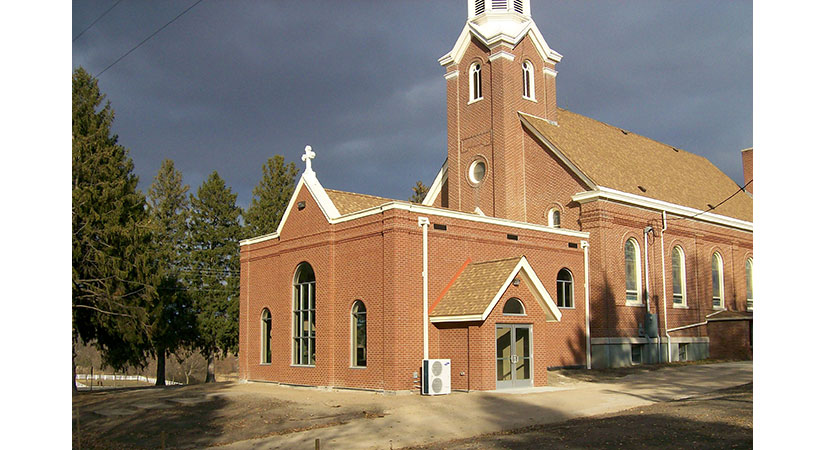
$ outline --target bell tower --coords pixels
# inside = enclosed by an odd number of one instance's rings
[[[444,68],[447,87],[448,151],[446,170],[447,181],[442,188],[442,206],[463,211],[516,220],[526,220],[524,136],[518,112],[526,113],[556,122],[556,65],[563,57],[549,47],[530,16],[530,0],[467,0],[468,16],[466,23],[452,50],[438,61]]]

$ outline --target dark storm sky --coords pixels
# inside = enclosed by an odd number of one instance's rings
[[[215,169],[238,194],[238,205],[247,206],[266,158],[279,153],[303,168],[300,157],[306,144],[318,153],[313,165],[323,186],[406,200],[417,179],[429,185],[446,156],[446,108],[444,71],[436,60],[451,49],[466,20],[466,0],[418,1],[320,1],[236,2],[205,0],[100,76],[100,85],[117,113],[114,128],[133,159],[144,191],[165,158],[173,159],[193,191]],[[706,157],[741,185],[742,181],[740,149],[752,146],[753,88],[752,4],[748,1],[532,1],[532,16],[551,48],[565,56],[556,69],[559,106]],[[72,44],[72,65],[96,74],[196,1],[125,1],[120,3]],[[117,1],[77,1],[72,2],[72,38]]]

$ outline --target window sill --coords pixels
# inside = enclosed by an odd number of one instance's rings
[[[636,307],[643,307],[645,306],[643,302],[627,301],[625,302],[625,306]]]
[[[314,368],[317,366],[313,365],[301,365],[291,364],[290,367],[301,368]]]
[[[566,307],[558,306],[557,304],[558,309],[573,310],[575,310],[575,306]]]
[[[726,308],[723,306],[713,306],[712,309],[716,311],[724,311]]]
[[[348,367],[351,369],[355,369],[362,370],[367,369],[367,366],[352,366]]]
[[[484,99],[483,97],[479,97],[479,98],[468,101],[468,105],[479,102],[480,101]]]
[[[271,363],[259,363],[260,366],[271,366]]]
[[[678,304],[674,304],[673,307],[675,309],[689,309],[688,305]]]
[[[523,99],[534,102],[535,103],[537,103],[537,100],[534,98],[523,96]]]

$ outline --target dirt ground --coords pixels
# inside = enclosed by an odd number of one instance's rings
[[[73,447],[86,449],[187,448],[202,448],[254,439],[328,427],[353,422],[383,426],[384,416],[407,411],[420,411],[423,406],[443,408],[465,408],[490,398],[491,393],[461,394],[454,398],[399,394],[393,395],[362,391],[333,390],[321,393],[318,389],[277,386],[269,383],[222,383],[157,388],[149,387],[75,393],[72,402]],[[685,448],[685,436],[691,436],[701,448],[720,435],[728,447],[752,444],[752,384],[745,392],[734,392],[702,399],[654,404],[639,410],[596,418],[578,419],[558,425],[534,428],[462,441],[454,441],[428,448],[535,448],[533,440],[544,446],[577,448],[614,447],[620,444],[636,447],[642,442],[655,442],[659,445]],[[551,386],[572,388],[576,385],[587,386],[592,382],[612,384],[630,375],[659,370],[657,366],[638,366],[629,368],[594,371],[575,370],[549,372],[548,377]]]
[[[560,424],[535,426],[414,448],[419,449],[529,449],[542,448],[575,449],[610,448],[657,449],[678,449],[691,448],[714,449],[753,448],[753,383],[739,386],[688,399],[657,403],[616,413],[571,420]]]

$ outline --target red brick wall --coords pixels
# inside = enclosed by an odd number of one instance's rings
[[[709,340],[709,346],[710,358],[715,359],[732,359],[751,360],[753,357],[752,348],[750,345],[750,329],[752,322],[747,320],[738,320],[734,321],[713,321],[708,323],[707,329]]]

